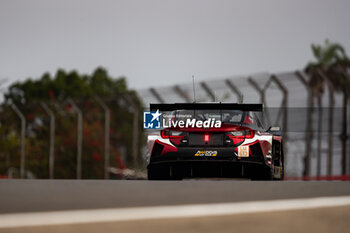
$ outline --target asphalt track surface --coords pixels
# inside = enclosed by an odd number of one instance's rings
[[[37,213],[52,211],[87,210],[111,208],[147,207],[162,206],[175,206],[197,204],[232,203],[260,201],[298,199],[320,197],[333,197],[350,196],[350,182],[342,181],[269,181],[217,180],[154,181],[80,180],[0,180],[0,214]],[[130,221],[65,225],[11,228],[0,228],[0,232],[142,232],[176,232],[235,232],[254,232],[258,231],[265,232],[277,231],[282,232],[310,231],[325,232],[346,232],[350,225],[348,219],[350,215],[350,205],[326,208],[247,214],[192,218]]]
[[[263,200],[270,200],[313,197],[340,196],[350,195],[350,182],[310,181],[266,181],[208,180],[162,181],[126,181],[110,180],[106,181],[102,180],[0,180],[0,188],[1,192],[0,205],[0,213],[31,212],[61,210],[106,208],[151,206],[214,203],[237,202]]]

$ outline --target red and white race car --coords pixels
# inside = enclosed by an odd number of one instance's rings
[[[283,180],[284,172],[283,140],[279,127],[264,128],[262,118],[263,105],[258,104],[214,103],[177,103],[175,104],[150,104],[150,111],[162,112],[162,128],[157,132],[148,134],[148,151],[149,155],[148,174],[148,180],[166,180],[171,179],[180,180],[184,178],[203,177],[248,178],[254,180]]]

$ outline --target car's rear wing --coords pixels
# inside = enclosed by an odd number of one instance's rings
[[[232,110],[251,111],[262,111],[263,109],[263,105],[261,104],[249,104],[227,103],[174,103],[172,104],[150,104],[150,110],[153,111],[157,110],[164,111],[185,110]]]

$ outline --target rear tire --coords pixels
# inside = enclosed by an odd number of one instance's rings
[[[282,171],[281,172],[281,176],[280,180],[284,180],[285,173],[284,158],[283,145],[282,143],[282,147],[281,160],[281,167]]]
[[[273,172],[273,179],[276,180],[284,180],[284,159],[283,146],[283,142],[279,143],[278,141],[278,144],[276,143],[273,144],[273,160],[274,166],[276,166],[280,167],[280,171],[279,178],[275,178]],[[276,149],[277,148],[279,149]]]

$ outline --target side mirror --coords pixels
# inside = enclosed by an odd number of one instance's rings
[[[280,132],[281,131],[281,127],[277,126],[271,126],[268,130],[268,131],[273,132]]]

